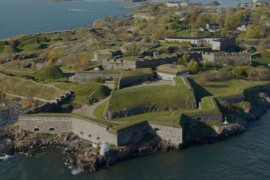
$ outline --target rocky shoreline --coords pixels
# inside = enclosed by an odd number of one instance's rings
[[[82,139],[71,133],[61,133],[54,135],[42,134],[35,134],[25,131],[21,131],[14,121],[4,121],[0,129],[0,139],[7,139],[7,144],[0,146],[0,156],[7,155],[12,155],[15,153],[23,153],[28,156],[32,156],[43,151],[44,148],[51,147],[59,148],[66,158],[65,164],[71,169],[76,170],[76,172],[94,172],[102,168],[108,167],[125,160],[142,156],[149,153],[160,151],[164,152],[173,151],[186,148],[197,145],[205,144],[209,144],[227,139],[232,136],[236,136],[245,132],[247,128],[249,120],[255,120],[257,119],[268,110],[270,103],[270,99],[268,95],[265,95],[257,99],[257,103],[245,108],[240,114],[242,118],[233,123],[224,126],[218,129],[215,129],[215,133],[207,137],[198,138],[191,139],[180,146],[177,146],[167,141],[160,140],[159,138],[151,136],[147,137],[142,141],[127,147],[111,147],[109,153],[105,156],[100,156],[98,148],[92,146],[92,145],[89,141]],[[22,111],[15,102],[9,104],[4,102],[6,108],[1,108],[2,120],[4,115],[6,112],[5,118],[11,118],[8,116],[21,113]],[[237,111],[232,107],[228,107],[234,111]],[[231,113],[239,113],[238,111]]]

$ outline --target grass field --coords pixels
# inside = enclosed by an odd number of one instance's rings
[[[270,62],[270,57],[255,57],[257,58],[252,58],[252,65],[255,66],[259,66],[263,65],[264,66],[268,66],[268,65]]]
[[[31,97],[36,97],[45,99],[49,100],[53,100],[64,94],[64,91],[54,87],[38,83],[32,81],[8,76],[0,75],[0,91],[7,93],[15,94],[20,96]]]
[[[180,112],[178,111],[174,111],[170,112],[158,112],[146,113],[133,116],[126,117],[117,119],[114,119],[114,121],[119,122],[126,123],[136,121],[136,122],[140,121],[144,121],[146,120],[150,123],[162,125],[175,127],[179,127],[180,125]]]
[[[42,68],[37,71],[33,73],[34,78],[37,80],[41,81],[58,80],[62,81],[67,80],[67,78],[64,74],[59,67],[55,66],[43,66]]]
[[[255,86],[269,84],[270,82],[268,81],[260,81],[262,82],[256,81],[251,81],[239,79],[231,79],[229,80],[219,80],[211,81],[205,86],[201,86],[202,89],[200,90],[199,87],[194,88],[195,90],[196,91],[201,91],[198,93],[202,94],[204,93],[206,94],[201,96],[210,96],[212,95],[218,97],[234,96],[235,95],[243,94],[244,90]],[[193,76],[192,78],[196,83],[196,76]],[[205,92],[202,91],[204,90]]]
[[[110,89],[107,87],[101,84],[93,82],[86,83],[86,84],[68,83],[63,82],[56,85],[56,87],[57,87],[64,90],[71,90],[75,92],[75,100],[80,103],[87,104],[89,104],[89,100],[92,98],[103,99],[110,95]]]
[[[154,74],[153,73],[152,69],[148,68],[143,68],[141,69],[136,69],[125,71],[124,70],[121,74],[121,79],[122,79],[137,77],[150,75]]]
[[[100,105],[95,109],[93,114],[95,114],[93,115],[100,119],[103,119],[104,117],[105,110],[108,105],[109,101],[110,100],[106,100],[105,102]]]
[[[176,84],[175,86],[166,85],[156,86],[146,86],[127,88],[121,90],[115,91],[112,95],[109,105],[109,111],[114,112],[120,112],[126,109],[133,108],[133,107],[153,109],[175,110],[186,109],[192,109],[196,108],[196,104],[194,95],[193,90],[187,87],[184,83],[181,78],[175,78]]]

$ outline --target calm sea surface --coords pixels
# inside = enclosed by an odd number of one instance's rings
[[[270,111],[258,121],[250,123],[248,131],[244,134],[216,144],[199,146],[176,152],[166,153],[158,153],[120,163],[112,167],[95,173],[89,174],[72,175],[70,170],[64,166],[64,162],[63,157],[59,151],[55,149],[47,149],[44,153],[32,158],[27,158],[23,155],[16,155],[4,161],[0,161],[0,180],[42,180],[48,179],[53,180],[94,179],[110,179],[123,180],[121,179],[135,180],[140,179],[145,180],[160,179],[164,180],[173,179],[180,179],[187,180],[191,179],[210,180],[214,180],[218,179],[223,180],[233,179],[242,180],[270,180]],[[5,38],[19,34],[25,34],[48,31],[53,31],[85,26],[97,19],[110,15],[121,17],[130,10],[119,10],[123,7],[131,4],[127,3],[105,2],[75,2],[51,3],[35,0],[0,0],[0,38]],[[225,2],[229,5],[239,3],[235,0],[228,0]]]
[[[17,155],[5,161],[0,162],[0,179],[21,180],[32,180],[37,179],[41,180],[45,179],[56,180],[90,179],[97,180],[109,179],[122,180],[149,180],[158,179],[167,180],[171,179],[196,180],[248,180],[270,180],[270,174],[270,110],[258,121],[250,123],[248,131],[242,135],[230,138],[229,140],[210,145],[206,145],[189,148],[178,152],[160,153],[154,154],[139,158],[122,162],[110,168],[102,170],[96,173],[88,174],[72,175],[70,171],[64,166],[64,162],[60,152],[54,149],[49,149],[37,157],[27,158],[22,155]]]
[[[0,0],[0,39],[8,38],[9,37],[20,34],[26,34],[44,32],[51,31],[66,30],[71,28],[82,27],[86,27],[92,22],[97,19],[102,18],[106,16],[114,16],[121,17],[125,15],[131,11],[123,8],[131,5],[135,3],[126,3],[116,2],[116,0],[112,0],[110,3],[108,0],[86,0],[66,2],[56,3],[49,2],[45,0]],[[231,6],[239,4],[239,0],[219,0],[225,6]],[[206,3],[212,0],[191,0],[191,2],[201,2]],[[249,2],[252,0],[240,0],[243,2]],[[159,0],[152,0],[155,1],[161,1]]]

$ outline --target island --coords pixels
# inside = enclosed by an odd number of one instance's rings
[[[154,2],[139,3],[133,7],[133,13],[122,19],[108,17],[96,21],[87,27],[58,32],[53,32],[16,36],[0,41],[0,138],[9,140],[6,145],[0,147],[0,154],[22,153],[32,156],[51,146],[58,148],[65,154],[67,166],[78,172],[93,172],[123,160],[138,157],[150,152],[178,150],[200,144],[216,142],[246,132],[249,121],[257,120],[270,106],[270,73],[269,69],[270,57],[270,18],[268,1],[262,4],[255,2],[226,8],[217,3],[201,4],[183,1],[170,3]]]

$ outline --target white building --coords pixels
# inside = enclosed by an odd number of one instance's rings
[[[247,26],[245,25],[241,25],[241,26],[237,28],[237,30],[243,32],[241,31],[246,31],[247,30]]]
[[[157,69],[157,75],[159,79],[166,80],[172,80],[176,77],[182,76],[186,76],[189,75],[189,70],[185,67],[180,65],[164,64],[165,65],[158,66]]]

